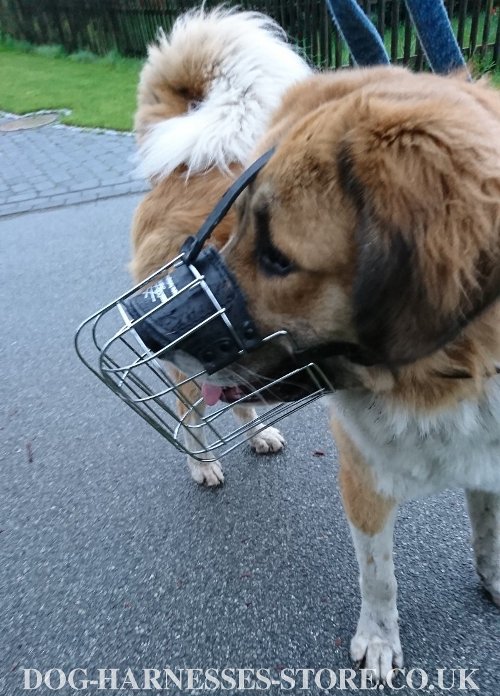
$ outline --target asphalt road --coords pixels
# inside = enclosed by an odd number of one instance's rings
[[[335,453],[324,408],[319,404],[281,423],[289,444],[282,455],[258,457],[245,448],[231,454],[224,462],[227,483],[219,490],[203,490],[190,480],[182,457],[78,363],[72,344],[75,328],[83,318],[129,286],[126,269],[129,222],[137,197],[128,197],[3,219],[0,232],[1,341],[0,512],[0,693],[15,696],[23,692],[21,669],[106,669],[262,667],[272,669],[349,668],[348,645],[356,623],[359,604],[356,565],[336,486]],[[457,491],[410,504],[401,511],[396,537],[396,562],[400,591],[399,607],[406,666],[425,669],[432,676],[437,668],[478,668],[474,678],[484,696],[499,696],[500,614],[482,595],[473,567],[463,496]],[[93,686],[79,693],[105,693]],[[44,686],[32,693],[54,693]],[[268,694],[286,693],[273,686]]]

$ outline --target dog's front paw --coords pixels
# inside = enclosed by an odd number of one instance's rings
[[[208,462],[200,462],[192,459],[188,459],[188,465],[193,479],[196,483],[210,487],[218,486],[224,482],[224,477],[222,469],[219,462],[215,460]]]
[[[384,682],[392,668],[403,666],[403,658],[398,629],[397,625],[391,629],[383,629],[375,624],[371,626],[359,626],[357,631],[351,642],[350,650],[351,658],[355,664],[373,672],[374,681]]]
[[[286,444],[283,436],[278,429],[272,427],[268,427],[258,433],[251,438],[250,443],[258,454],[275,453],[280,451],[284,446]]]

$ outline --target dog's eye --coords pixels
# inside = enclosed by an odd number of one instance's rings
[[[294,263],[279,250],[273,244],[270,231],[270,219],[269,210],[267,205],[255,206],[254,213],[256,236],[256,241],[255,254],[257,262],[260,267],[266,274],[276,276],[286,276],[297,268]]]
[[[258,250],[257,256],[259,264],[263,271],[270,275],[274,275],[285,276],[292,272],[295,268],[295,264],[282,253],[272,245],[266,245],[265,249]]]

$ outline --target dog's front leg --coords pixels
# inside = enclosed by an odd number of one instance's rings
[[[473,545],[476,561],[477,571],[483,582],[485,588],[495,604],[500,607],[500,494],[477,491],[466,491],[469,514],[471,521],[473,536]]]
[[[275,453],[281,451],[286,443],[284,438],[280,431],[272,426],[259,430],[258,426],[251,429],[250,443],[253,449],[259,454]],[[254,408],[247,405],[243,404],[234,407],[234,413],[237,419],[243,424],[254,422],[257,418],[257,414]]]
[[[184,444],[189,452],[204,451],[206,447],[206,436],[203,424],[203,417],[205,410],[205,404],[199,402],[201,398],[201,392],[198,386],[193,382],[189,382],[178,388],[184,398],[177,400],[177,408],[179,415],[183,420],[184,426],[183,430]],[[211,487],[221,485],[224,481],[224,475],[219,461],[207,453],[207,461],[199,461],[188,453],[187,463],[191,476],[196,483]],[[177,384],[184,381],[185,375],[173,365],[165,363],[168,372],[173,382]],[[192,405],[198,403],[197,408],[189,411],[186,404]]]
[[[371,471],[350,439],[338,423],[333,423],[333,429],[340,456],[340,482],[344,507],[348,518],[360,571],[361,610],[356,632],[351,642],[351,657],[353,661],[373,671],[374,680],[384,680],[393,667],[401,667],[403,660],[399,632],[397,604],[397,584],[394,572],[393,555],[393,530],[397,507],[395,502],[378,494],[374,489]]]
[[[373,670],[375,679],[384,681],[392,668],[402,666],[402,654],[399,633],[397,604],[397,587],[392,556],[393,544],[393,529],[395,510],[392,510],[380,532],[368,534],[362,531],[350,520],[350,526],[360,570],[361,610],[356,632],[351,642],[351,657],[356,664],[363,664],[366,669]]]

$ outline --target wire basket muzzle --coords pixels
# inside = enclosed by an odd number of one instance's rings
[[[285,330],[261,339],[257,332],[250,337],[245,334],[250,318],[242,295],[231,274],[219,266],[216,282],[208,272],[209,288],[205,274],[203,260],[210,266],[213,262],[213,252],[207,248],[204,256],[195,266],[186,263],[182,254],[150,277],[91,316],[80,326],[75,337],[75,348],[83,363],[122,400],[179,450],[200,461],[212,461],[214,457],[222,457],[265,428],[276,423],[324,395],[328,389],[328,383],[321,369],[312,363],[291,364],[274,380],[267,380],[233,402],[219,402],[210,408],[204,402],[201,391],[208,372],[239,358],[248,351],[267,345],[284,342],[293,347]],[[289,403],[276,403],[275,391],[305,377],[312,386]],[[180,350],[199,357],[204,364],[182,372],[172,372],[168,365]],[[265,410],[256,412],[244,423],[232,419],[235,407],[248,404],[265,406]],[[210,361],[206,350],[219,346],[218,354]],[[227,350],[225,340],[230,342]]]

